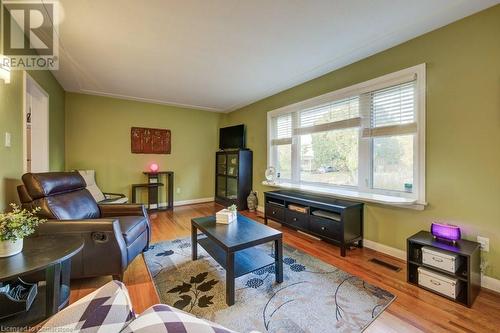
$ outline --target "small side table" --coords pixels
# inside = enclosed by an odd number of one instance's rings
[[[466,306],[471,307],[481,288],[480,253],[480,244],[476,242],[465,240],[459,240],[454,244],[444,242],[436,240],[429,231],[421,231],[407,239],[407,281],[422,288],[435,293],[434,291],[419,285],[418,280],[418,268],[422,267],[451,278],[458,280],[459,293],[456,299],[440,295],[455,302]],[[458,255],[461,263],[456,272],[452,273],[435,267],[427,265],[422,262],[422,248],[424,246]]]
[[[45,270],[45,286],[39,286],[38,290],[38,294],[28,312],[9,317],[0,321],[0,326],[7,327],[22,327],[36,324],[48,318],[56,313],[68,304],[70,292],[71,258],[83,249],[84,243],[80,238],[67,236],[42,236],[24,239],[23,249],[21,253],[14,255],[10,257],[0,258],[0,281],[6,281],[16,279],[20,276],[36,272],[36,271]]]
[[[132,202],[136,204],[136,190],[139,188],[148,188],[148,210],[166,210],[173,209],[173,204],[174,196],[173,192],[174,178],[174,171],[159,171],[157,172],[143,172],[148,178],[148,182],[139,184],[132,184]],[[166,197],[167,201],[167,207],[160,207],[159,196],[159,187],[165,186]],[[160,181],[160,176],[165,176],[166,180],[166,185]],[[152,208],[153,203],[157,207]]]
[[[148,190],[148,204],[147,209],[149,210],[153,210],[152,207],[153,203],[157,207],[154,209],[159,209],[159,204],[158,195],[159,187],[164,186],[164,184],[160,183],[142,183],[140,184],[132,184],[132,203],[137,203],[136,192],[137,194],[137,189],[142,188],[147,188]]]

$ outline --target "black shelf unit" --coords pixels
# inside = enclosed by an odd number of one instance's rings
[[[476,242],[465,240],[460,240],[455,243],[440,241],[434,238],[430,232],[425,231],[421,231],[407,239],[407,281],[412,284],[416,285],[423,289],[430,291],[457,303],[471,307],[480,289],[481,284],[480,257],[480,244]],[[459,286],[459,291],[456,299],[437,293],[434,291],[418,284],[418,267],[424,267],[438,273],[458,280]],[[432,247],[436,249],[449,252],[454,254],[458,254],[461,258],[461,264],[455,273],[444,270],[422,263],[422,246]]]
[[[215,178],[215,201],[220,204],[226,207],[235,204],[240,211],[247,209],[247,198],[252,188],[252,176],[253,154],[251,150],[244,149],[238,150],[226,150],[216,152]]]
[[[340,246],[340,252],[343,257],[346,255],[346,250],[353,244],[361,248],[363,245],[363,203],[352,202],[321,195],[310,194],[302,191],[284,190],[273,191],[265,192],[265,224],[270,219],[292,228],[312,235],[326,241]],[[312,214],[315,210],[319,210],[330,213],[334,213],[338,216],[337,220],[317,216]],[[289,209],[289,204],[303,206],[307,212],[302,213]]]

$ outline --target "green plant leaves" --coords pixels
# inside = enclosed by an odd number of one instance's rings
[[[6,240],[14,241],[21,239],[33,233],[38,225],[46,221],[43,219],[39,219],[35,214],[41,209],[38,207],[31,211],[24,209],[20,209],[20,207],[14,204],[11,204],[12,211],[7,213],[0,213],[0,241],[8,241]]]

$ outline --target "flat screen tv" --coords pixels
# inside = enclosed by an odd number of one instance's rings
[[[241,125],[232,126],[223,128],[220,129],[219,138],[219,147],[221,150],[234,149],[244,149],[246,144],[245,143],[245,127],[242,123]]]

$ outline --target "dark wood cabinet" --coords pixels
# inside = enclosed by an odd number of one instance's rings
[[[407,281],[429,291],[440,294],[442,296],[456,302],[470,307],[479,292],[481,286],[480,255],[480,244],[476,242],[465,240],[459,240],[454,244],[436,240],[429,231],[421,231],[407,239]],[[419,268],[422,268],[450,279],[456,280],[457,286],[456,298],[449,297],[424,286],[419,281]],[[426,264],[423,258],[423,248],[439,251],[446,255],[455,256],[457,259],[456,271],[452,272],[442,269],[433,265]]]
[[[240,150],[236,150],[220,151],[216,153],[216,161],[215,201],[221,205],[228,206],[235,204],[239,210],[243,210],[247,209],[247,198],[252,188],[252,173],[253,155],[251,150],[245,149]]]
[[[265,192],[265,224],[270,219],[297,230],[302,231],[329,242],[339,245],[341,249],[341,255],[345,256],[347,250],[352,243],[362,248],[363,232],[363,204],[359,203],[336,199],[331,197],[306,193],[301,191],[283,190]],[[296,211],[298,206],[300,211]]]

